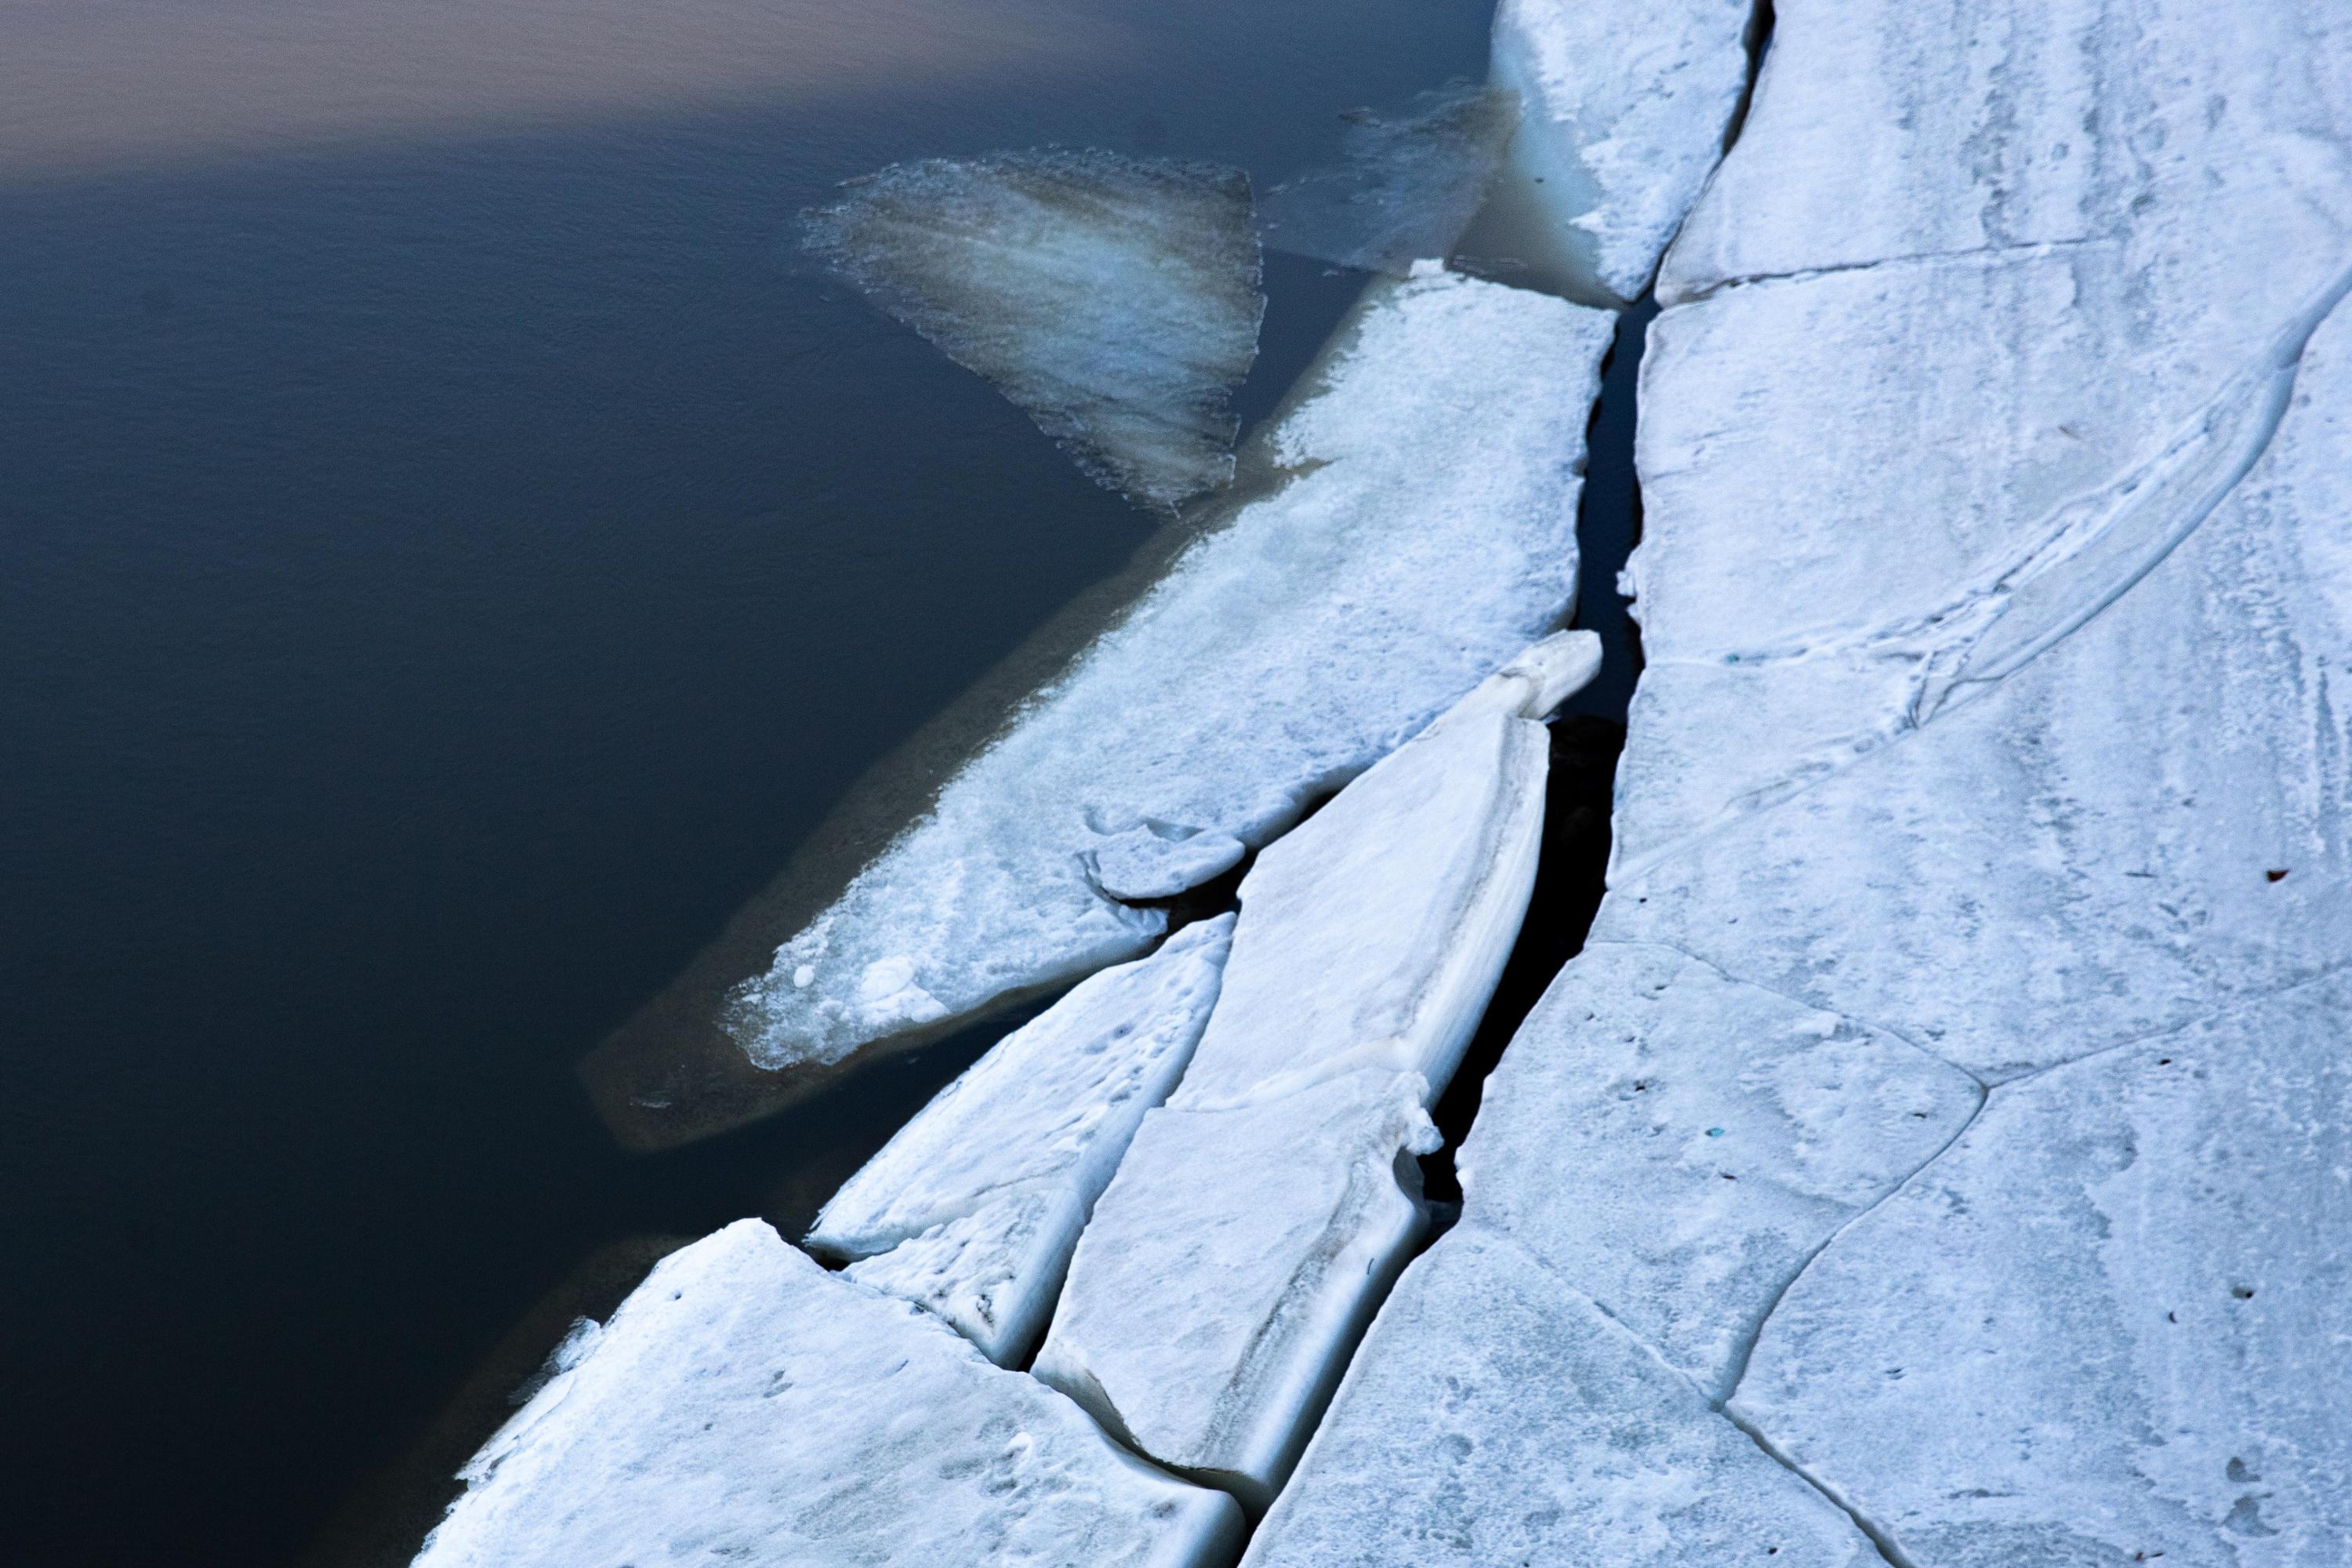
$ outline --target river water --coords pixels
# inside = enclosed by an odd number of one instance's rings
[[[793,216],[839,180],[902,158],[1057,142],[1220,160],[1269,183],[1334,154],[1345,110],[1482,72],[1488,5],[1471,0],[20,0],[0,29],[0,1328],[14,1364],[0,1418],[11,1562],[171,1565],[396,1561],[437,1501],[430,1488],[572,1306],[608,1297],[658,1242],[758,1212],[796,1227],[845,1173],[1003,1026],[880,1066],[833,1097],[730,1137],[651,1159],[616,1150],[572,1076],[575,1058],[670,979],[864,769],[1146,538],[1150,521],[1088,482],[997,394],[789,257]],[[1241,403],[1262,415],[1310,354],[1360,279],[1274,256],[1265,353]]]

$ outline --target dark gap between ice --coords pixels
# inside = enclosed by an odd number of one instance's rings
[[[1579,510],[1580,599],[1575,625],[1597,632],[1604,647],[1601,676],[1567,702],[1553,724],[1543,839],[1532,899],[1518,938],[1465,1058],[1433,1113],[1445,1145],[1421,1161],[1423,1193],[1435,1210],[1439,1233],[1457,1216],[1461,1195],[1454,1154],[1475,1118],[1485,1084],[1510,1040],[1563,964],[1580,952],[1604,892],[1614,773],[1642,658],[1638,626],[1630,616],[1618,578],[1641,534],[1641,500],[1634,462],[1638,373],[1647,329],[1659,307],[1647,296],[1622,315],[1588,431],[1586,475]]]
[[[1742,132],[1750,110],[1763,64],[1777,24],[1773,0],[1758,0],[1742,37],[1748,58],[1747,79],[1739,100],[1726,127],[1722,146],[1727,155]]]

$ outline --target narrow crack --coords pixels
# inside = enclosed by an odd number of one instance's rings
[[[1777,22],[1774,0],[1757,0],[1743,34],[1742,42],[1748,63],[1746,79],[1738,101],[1727,123],[1721,144],[1722,154],[1727,156],[1737,144],[1750,114],[1766,58],[1769,51]]]
[[[1759,285],[1804,282],[1826,277],[1927,265],[1977,262],[1998,264],[2042,258],[2089,249],[2121,248],[2121,240],[2105,236],[2078,236],[2061,239],[1916,252],[1785,270],[1737,274],[1720,278],[1701,287],[1675,292],[1665,303],[1674,307],[1703,302],[1721,294]]]
[[[1789,1471],[1844,1513],[1890,1568],[1917,1568],[1914,1562],[1885,1528],[1856,1507],[1849,1499],[1790,1457],[1765,1433],[1726,1406],[1717,1412],[1751,1440],[1761,1452]]]

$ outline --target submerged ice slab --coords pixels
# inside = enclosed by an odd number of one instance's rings
[[[1268,247],[1370,271],[1407,275],[1415,260],[1445,258],[1486,198],[1517,116],[1517,100],[1486,86],[1457,86],[1421,95],[1403,113],[1385,118],[1366,109],[1349,112],[1341,165],[1310,171],[1267,190],[1259,205],[1261,231]]]
[[[2352,984],[2338,974],[2156,1039],[1996,1089],[1983,1116],[1941,1161],[1829,1247],[1767,1327],[1735,1407],[1883,1529],[1915,1563],[1972,1568],[2024,1563],[2160,1562],[2197,1568],[2253,1568],[2340,1562],[2352,1531]]]
[[[757,1563],[805,1568],[956,1563],[1216,1568],[1239,1546],[1241,1520],[1231,1500],[1150,1468],[1118,1449],[1076,1407],[1026,1376],[991,1366],[952,1332],[914,1308],[828,1274],[759,1222],[745,1220],[666,1258],[603,1327],[575,1337],[558,1373],[467,1468],[468,1489],[419,1553],[418,1568],[577,1568]]]
[[[1242,911],[1223,997],[1175,1100],[1196,1110],[1278,1098],[1310,1083],[1368,1067],[1419,1074],[1433,1098],[1448,1083],[1508,956],[1528,903],[1540,845],[1549,743],[1542,718],[1598,672],[1601,645],[1592,632],[1564,632],[1529,648],[1416,737],[1350,784],[1317,816],[1263,852],[1240,888]]]
[[[1567,0],[1502,0],[1494,25],[1490,80],[1495,89],[1516,95],[1520,110],[1493,210],[1482,222],[1475,244],[1522,264],[1515,276],[1593,303],[1622,305],[1644,293],[1661,256],[1717,163],[1748,83],[1748,61],[1743,41],[1751,18],[1751,0],[1676,0],[1638,7],[1605,7]]]
[[[1006,1037],[940,1093],[829,1201],[804,1243],[814,1252],[853,1261],[850,1278],[935,1310],[1000,1364],[1020,1361],[1043,1328],[1078,1235],[1147,1110],[1162,1102],[1183,1071],[1216,998],[1234,921],[1226,916],[1181,929],[1150,957],[1095,974],[1043,1015]]]
[[[1229,397],[1253,363],[1264,306],[1247,178],[1241,172],[1196,163],[1131,159],[1103,151],[1055,149],[897,164],[849,185],[839,202],[805,215],[803,243],[891,314],[1003,391],[1101,484],[1163,510],[1232,479],[1236,426]]]
[[[1486,1086],[1476,1125],[1458,1158],[1467,1221],[1508,1233],[1717,1400],[1727,1397],[1757,1328],[1802,1267],[1841,1226],[1885,1196],[1961,1131],[1980,1102],[1979,1087],[1962,1072],[1905,1042],[1723,975],[1669,949],[1594,942],[1569,964],[1526,1021]]]
[[[1278,1490],[1371,1312],[1423,1228],[1416,1172],[1402,1185],[1413,1156],[1437,1146],[1418,1076],[1366,1069],[1266,1104],[1204,1113],[1164,1107],[1149,1113],[1076,1250],[1060,1304],[1033,1370],[1150,1458],[1231,1490],[1255,1512]]]
[[[1835,1505],[1773,1460],[1631,1334],[1507,1238],[1467,1227],[1452,1232],[1409,1268],[1379,1316],[1293,1480],[1255,1536],[1244,1568],[1498,1568],[1507,1564],[1606,1564],[1610,1568],[1706,1568],[1749,1562],[1794,1568],[1881,1568],[1872,1545]]]
[[[1263,847],[1314,802],[1384,755],[1564,616],[1572,601],[1582,437],[1612,318],[1517,289],[1441,274],[1374,286],[1298,403],[1252,450],[1266,481],[1252,500],[1223,506],[1150,584],[914,807],[845,807],[845,829],[821,845],[858,871],[843,885],[822,858],[794,871],[588,1066],[602,1107],[633,1142],[655,1144],[740,1120],[824,1082],[866,1046],[929,1038],[992,1006],[1144,952],[1165,928],[1166,913],[1107,896],[1088,857],[1137,833],[1213,835]],[[723,1057],[759,1069],[718,1095],[703,1088]]]

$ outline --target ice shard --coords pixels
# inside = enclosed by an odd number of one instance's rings
[[[1226,916],[1183,928],[1150,957],[1099,973],[998,1045],[946,1089],[834,1196],[804,1241],[813,1252],[851,1261],[848,1277],[936,1310],[1000,1364],[1015,1364],[1031,1350],[1058,1292],[1072,1248],[1146,1111],[1162,1102],[1184,1070],[1217,996],[1234,918]]]
[[[1192,163],[1132,159],[1104,151],[1053,149],[899,163],[849,184],[837,202],[804,215],[803,244],[892,315],[1000,389],[1100,484],[1162,510],[1231,480],[1237,428],[1229,396],[1253,363],[1264,305],[1247,177],[1237,171]]]
[[[1259,201],[1259,226],[1267,247],[1366,270],[1407,275],[1414,260],[1446,258],[1488,196],[1517,118],[1517,103],[1509,94],[1484,86],[1457,85],[1422,95],[1402,112],[1385,116],[1367,109],[1348,112],[1340,164],[1309,171],[1271,187]]]
[[[1410,1267],[1380,1315],[1292,1484],[1255,1532],[1244,1568],[1485,1568],[1523,1564],[1608,1564],[1610,1568],[1682,1568],[1751,1562],[1791,1568],[1884,1568],[1870,1542],[1834,1504],[1769,1458],[1638,1339],[1505,1237],[1456,1231]]]
[[[894,769],[860,792],[799,860],[682,979],[590,1060],[588,1077],[606,1114],[631,1142],[660,1145],[743,1120],[825,1083],[870,1049],[919,1043],[994,1006],[1140,954],[1167,929],[1164,906],[1122,900],[1225,870],[1234,844],[1262,847],[1562,620],[1572,601],[1582,436],[1613,321],[1559,300],[1445,273],[1375,285],[1286,415],[1251,446],[1252,483],[1142,564],[1122,609],[1043,633],[1039,651],[915,748],[953,761]]]
[[[1223,991],[1184,1079],[1167,1106],[1149,1116],[1078,1247],[1036,1370],[1156,1460],[1231,1489],[1255,1510],[1278,1491],[1370,1314],[1422,1229],[1416,1156],[1437,1147],[1424,1107],[1444,1089],[1484,1010],[1528,905],[1540,835],[1549,748],[1542,718],[1598,670],[1598,638],[1564,632],[1526,650],[1414,739],[1363,773],[1308,823],[1265,851],[1244,880]]]
[[[1510,266],[1509,277],[1597,304],[1622,305],[1644,293],[1663,253],[1718,160],[1748,85],[1751,0],[1688,0],[1636,7],[1601,7],[1569,0],[1503,0],[1494,23],[1490,83],[1517,98],[1517,121],[1491,207],[1468,243],[1487,265]]]
[[[553,1377],[466,1468],[467,1490],[423,1547],[417,1568],[583,1568],[587,1564],[934,1565],[944,1563],[1221,1568],[1240,1542],[1240,1515],[1228,1497],[1185,1484],[1126,1455],[1069,1402],[1024,1375],[991,1366],[952,1331],[917,1309],[827,1273],[759,1222],[744,1220],[666,1258],[604,1325],[574,1334]]]

